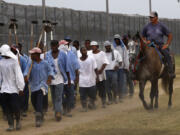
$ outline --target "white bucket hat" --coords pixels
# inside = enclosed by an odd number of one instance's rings
[[[104,46],[112,46],[112,43],[109,41],[105,41],[104,44]]]
[[[5,44],[3,45],[2,45],[1,49],[0,47],[1,56],[6,56],[11,58],[17,60],[17,56],[13,54],[13,53],[10,49],[9,45]]]
[[[115,34],[114,37],[114,39],[121,39],[121,36],[119,34]]]
[[[98,46],[98,43],[95,41],[93,41],[89,44],[92,46]]]

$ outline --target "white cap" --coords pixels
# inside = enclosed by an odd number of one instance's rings
[[[98,43],[95,41],[93,41],[89,44],[92,46],[98,46]]]
[[[110,41],[105,41],[104,44],[104,46],[111,46],[112,45]]]
[[[121,36],[119,34],[115,34],[117,35],[114,35],[114,39],[121,39]]]
[[[11,58],[17,60],[17,56],[13,54],[13,53],[10,49],[9,45],[5,44],[1,46],[3,47],[0,48],[1,54],[1,56],[6,56]]]

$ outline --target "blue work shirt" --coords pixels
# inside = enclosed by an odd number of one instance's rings
[[[69,68],[67,65],[67,58],[66,54],[62,51],[59,51],[58,60],[58,66],[61,73],[64,79],[64,83],[65,82],[68,80],[66,72],[70,72],[69,71],[68,67]],[[57,73],[55,66],[54,59],[52,55],[52,51],[51,50],[46,53],[46,57],[45,59],[48,63],[52,69],[53,73],[53,75],[56,75]]]
[[[2,58],[2,56],[0,56],[0,61]]]
[[[75,47],[71,45],[70,44],[70,49],[75,55],[77,58],[77,51]]]
[[[76,78],[76,75],[75,71],[80,69],[80,67],[77,57],[74,53],[73,51],[68,51],[67,54],[67,64],[70,76],[70,78],[73,82]]]
[[[156,24],[149,23],[143,28],[142,35],[142,36],[146,38],[146,39],[151,41],[160,46],[164,44],[164,36],[168,36],[170,33],[169,29],[163,24],[163,23],[159,22]]]
[[[53,76],[53,72],[51,67],[50,66],[47,62],[48,61],[43,60],[39,63],[38,63],[34,61],[33,60],[33,64],[31,72],[29,78],[29,82],[31,90],[31,92],[34,92],[40,90],[42,88],[43,88],[47,91],[45,92],[48,92],[48,86],[46,82],[47,82],[48,78],[48,76]],[[27,76],[30,68],[31,66],[32,61],[30,62],[29,62],[24,73],[24,76]]]
[[[20,65],[22,73],[24,73],[25,70],[27,65],[27,60],[22,56],[20,56]]]

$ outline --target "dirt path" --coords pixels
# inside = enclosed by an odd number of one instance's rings
[[[27,118],[24,118],[22,122],[23,123],[23,127],[21,131],[18,132],[8,133],[3,129],[6,129],[7,127],[7,122],[0,120],[0,135],[7,135],[11,134],[16,135],[37,135],[42,134],[49,133],[65,129],[65,128],[74,126],[75,125],[86,123],[94,121],[103,119],[108,117],[114,114],[116,114],[120,112],[130,110],[138,107],[141,106],[141,103],[137,97],[136,95],[134,98],[129,99],[125,99],[123,103],[114,104],[110,106],[108,106],[105,109],[101,108],[100,104],[98,105],[96,110],[85,112],[87,113],[80,112],[81,107],[79,106],[77,106],[75,110],[73,112],[73,118],[63,117],[62,121],[58,123],[54,121],[53,114],[53,112],[49,110],[45,118],[45,121],[42,127],[40,128],[36,128],[34,122],[34,117],[33,113],[29,113]]]
[[[0,120],[0,135],[36,135],[47,134],[66,129],[66,128],[70,128],[76,125],[80,125],[99,120],[102,120],[116,114],[123,112],[129,111],[139,107],[142,107],[142,105],[138,97],[138,90],[136,87],[136,92],[133,98],[126,98],[123,102],[123,103],[114,104],[110,106],[108,106],[105,109],[101,108],[99,101],[96,110],[85,112],[87,113],[80,112],[81,107],[79,104],[73,112],[73,116],[72,118],[64,117],[63,118],[61,122],[55,122],[54,117],[53,110],[52,112],[50,108],[45,118],[45,121],[42,127],[40,128],[36,128],[34,122],[34,117],[33,112],[29,112],[27,118],[23,118],[22,124],[23,124],[22,130],[17,132],[8,133],[4,130],[7,128],[7,122]],[[175,82],[175,88],[179,88],[180,86],[179,82],[178,84],[179,75],[178,78]],[[146,92],[146,98],[149,96],[148,92]],[[163,94],[162,90],[160,90],[161,95]],[[148,85],[145,89],[149,88],[149,83]]]

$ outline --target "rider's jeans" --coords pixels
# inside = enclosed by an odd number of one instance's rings
[[[165,59],[165,61],[168,65],[168,67],[169,73],[173,73],[173,66],[171,58],[168,47],[167,49],[162,49],[160,50]]]

